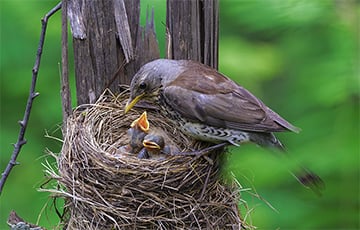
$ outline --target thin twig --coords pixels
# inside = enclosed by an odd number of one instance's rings
[[[24,137],[28,122],[33,102],[33,100],[40,94],[35,91],[36,82],[42,53],[44,43],[47,24],[49,18],[61,8],[61,2],[52,9],[47,13],[41,21],[42,23],[42,28],[38,47],[34,66],[32,70],[32,80],[29,94],[25,110],[23,120],[19,121],[20,129],[17,142],[14,145],[14,149],[9,162],[6,168],[2,174],[0,182],[0,195],[4,185],[13,167],[18,164],[16,161],[18,155],[23,145],[27,143]]]
[[[63,0],[62,3],[62,38],[61,36],[62,42],[61,41],[62,47],[62,64],[61,85],[61,94],[62,104],[63,126],[63,134],[65,133],[67,120],[71,113],[71,97],[69,83],[69,77],[68,56],[68,37],[67,16],[67,0]]]

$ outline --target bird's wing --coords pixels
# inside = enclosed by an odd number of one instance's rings
[[[191,71],[197,73],[193,77],[190,72],[185,72],[178,77],[171,83],[164,88],[164,95],[167,102],[172,108],[188,119],[205,123],[213,126],[259,132],[274,132],[288,130],[297,131],[296,128],[270,109],[248,91],[223,75],[219,73],[213,73],[197,71]]]

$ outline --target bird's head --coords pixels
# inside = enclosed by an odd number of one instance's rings
[[[164,138],[162,136],[154,134],[148,134],[148,135],[144,137],[143,144],[144,147],[148,150],[159,150],[163,149],[165,145]]]
[[[132,79],[130,86],[130,97],[126,105],[125,110],[125,114],[138,102],[143,99],[145,99],[152,102],[156,102],[160,93],[164,86],[165,86],[177,76],[182,71],[183,67],[178,61],[166,59],[157,59],[157,60],[150,62],[146,64],[136,73]]]

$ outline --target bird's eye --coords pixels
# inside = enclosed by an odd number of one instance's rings
[[[139,88],[141,89],[145,89],[147,87],[146,83],[142,82],[141,84],[140,82]]]

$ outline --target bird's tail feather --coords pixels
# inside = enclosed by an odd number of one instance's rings
[[[307,169],[306,167],[301,166],[298,164],[296,172],[290,172],[297,180],[300,183],[305,187],[311,189],[315,193],[320,196],[322,191],[325,187],[325,184],[321,178],[315,173]],[[273,133],[251,133],[250,140],[263,147],[270,148],[274,148],[280,150],[281,153],[283,153],[282,155],[286,156],[290,161],[294,161],[287,153],[285,146],[279,141]]]
[[[324,190],[325,186],[325,184],[321,178],[315,173],[303,167],[301,167],[299,168],[301,169],[296,172],[290,172],[297,180],[300,183],[305,187],[312,190],[315,193],[320,196],[322,195],[322,191]]]

